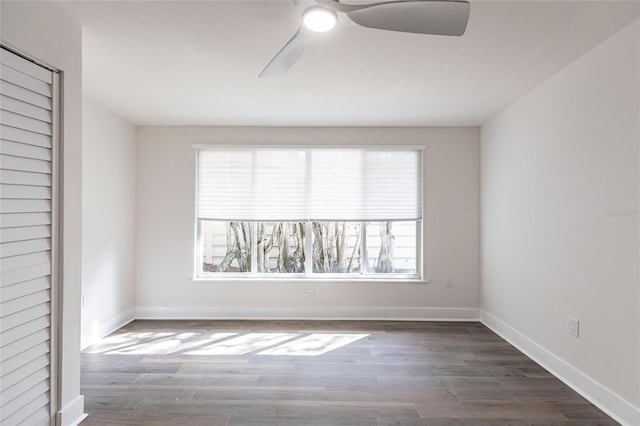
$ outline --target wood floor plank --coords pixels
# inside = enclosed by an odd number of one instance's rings
[[[213,388],[214,387],[201,388],[194,394],[193,399],[200,400],[238,400],[261,401],[278,401],[293,400],[316,401],[323,401],[327,399],[326,391],[322,388],[288,387],[272,387],[262,386],[260,387],[235,387]]]
[[[150,374],[140,374],[135,381],[135,385],[148,385],[163,386],[184,385],[207,386],[224,386],[255,385],[258,380],[259,376],[255,375],[227,374],[158,374],[152,373]]]
[[[212,416],[216,417],[245,415],[260,416],[264,418],[274,415],[276,405],[272,401],[200,400],[180,401],[151,399],[149,400],[143,400],[129,413],[134,416],[178,416],[182,415],[203,416]]]
[[[172,387],[164,386],[160,387],[152,386],[114,385],[108,386],[96,385],[90,386],[86,384],[83,388],[83,394],[87,400],[91,401],[98,400],[109,400],[115,398],[128,399],[160,399],[183,400],[190,400],[195,397],[198,389],[192,386],[186,387]]]
[[[346,418],[332,417],[325,415],[315,416],[305,413],[304,415],[298,416],[288,415],[290,416],[272,416],[268,418],[252,416],[231,416],[227,426],[371,426],[376,424],[374,419],[369,417],[355,418]]]
[[[456,397],[452,392],[447,389],[392,389],[380,386],[381,387],[340,387],[328,388],[326,392],[327,401],[387,401],[391,400],[401,402],[410,402],[414,403],[425,402],[448,402],[457,401]]]
[[[85,410],[92,413],[106,413],[126,415],[141,402],[141,399],[124,397],[125,398],[90,398],[85,401]]]
[[[109,426],[113,425],[124,426],[174,426],[178,425],[199,426],[226,426],[229,420],[229,416],[197,416],[191,415],[169,416],[147,416],[143,417],[139,416],[107,413],[91,413],[87,419],[81,424],[84,426]]]
[[[177,426],[291,425],[300,426],[507,426],[574,426],[617,425],[614,421],[544,369],[481,324],[473,322],[311,321],[158,321],[144,320],[131,323],[84,351],[81,363],[81,390],[89,416],[82,425]]]
[[[408,419],[403,417],[397,417],[393,418],[377,418],[377,426],[465,426],[464,421],[459,419],[425,418]],[[526,422],[522,425],[528,426]]]
[[[585,402],[576,404],[574,403],[556,403],[552,405],[570,420],[607,420],[610,418],[605,414],[594,406]]]
[[[276,405],[275,415],[284,417],[289,416],[301,417],[306,416],[317,418],[325,417],[330,424],[332,419],[358,419],[369,418],[375,424],[378,417],[393,417],[418,418],[418,412],[413,403],[406,403],[387,401],[383,402],[379,401],[360,401],[347,403],[343,402],[321,401],[317,402],[299,401],[281,401]]]
[[[400,365],[378,364],[362,364],[354,365],[350,364],[310,363],[297,363],[294,367],[295,374],[300,375],[381,375],[410,376],[411,374],[407,367]]]
[[[550,403],[583,403],[584,399],[577,393],[569,389],[542,389],[520,389],[516,390],[499,388],[501,389],[487,389],[482,392],[478,392],[477,389],[453,389],[452,392],[459,401],[476,402],[499,402],[503,401],[526,402],[539,403],[537,402]]]
[[[227,374],[231,375],[235,374],[242,375],[265,375],[269,374],[282,375],[292,375],[297,373],[297,369],[295,365],[291,364],[267,364],[245,363],[223,363],[219,364],[213,363],[188,363],[180,366],[178,374]]]
[[[295,387],[299,386],[312,387],[316,387],[337,386],[354,384],[364,386],[374,386],[378,383],[375,375],[359,375],[339,376],[331,375],[325,376],[309,375],[305,376],[301,375],[295,376],[260,376],[257,382],[257,386],[288,386]]]
[[[606,420],[576,420],[556,421],[534,420],[529,420],[529,426],[616,426],[620,424],[611,419]]]

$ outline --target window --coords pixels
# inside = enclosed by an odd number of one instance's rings
[[[398,149],[380,148],[307,148],[199,147],[197,151],[197,227],[196,274],[197,278],[228,277],[352,278],[373,277],[412,279],[420,276],[422,201],[422,151],[417,148]]]

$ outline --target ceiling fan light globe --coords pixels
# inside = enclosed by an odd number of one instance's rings
[[[308,29],[315,32],[326,32],[331,30],[337,25],[337,16],[335,12],[324,8],[313,8],[304,12],[303,17],[303,25]]]

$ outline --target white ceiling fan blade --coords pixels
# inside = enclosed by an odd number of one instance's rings
[[[412,1],[396,1],[359,6],[344,7],[336,7],[337,10],[345,11],[352,21],[364,27],[394,31],[424,34],[454,36],[460,36],[465,33],[469,17],[470,5],[467,1],[435,0],[416,0]]]
[[[259,75],[261,77],[275,75],[284,73],[296,63],[302,54],[307,42],[311,35],[308,30],[300,28],[294,35],[274,57]]]

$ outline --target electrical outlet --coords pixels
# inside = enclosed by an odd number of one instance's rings
[[[453,286],[453,277],[451,276],[447,276],[445,279],[445,287],[448,288],[452,288]]]
[[[314,297],[315,293],[315,289],[304,289],[304,296],[307,297]]]
[[[576,318],[569,317],[569,324],[568,322],[569,327],[568,329],[569,335],[573,336],[577,338],[579,337],[579,320],[575,319]]]

